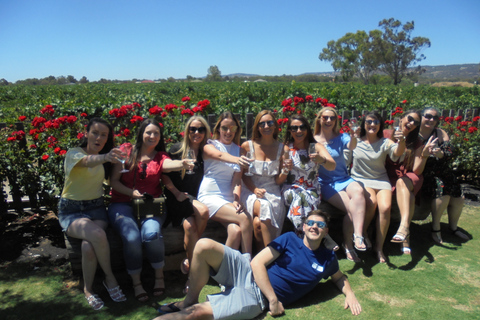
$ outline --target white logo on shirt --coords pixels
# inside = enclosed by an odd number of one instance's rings
[[[312,264],[312,268],[320,272],[323,272],[324,271],[324,267],[323,266],[318,264],[315,262],[313,263]]]

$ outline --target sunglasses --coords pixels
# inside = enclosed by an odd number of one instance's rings
[[[327,120],[334,121],[336,120],[336,116],[322,116],[322,119],[325,121],[329,121]]]
[[[432,120],[432,119],[436,121],[440,120],[439,119],[439,116],[437,115],[433,116],[435,115],[429,114],[425,114],[422,116],[428,120]]]
[[[227,127],[229,126],[221,126],[220,129],[221,131],[226,132],[230,130],[230,132],[235,133],[237,131],[238,127],[237,126],[233,126]]]
[[[411,116],[407,116],[407,119],[409,123],[413,122],[414,126],[418,126],[420,123],[420,121],[416,120]]]
[[[274,125],[275,122],[272,120],[268,120],[270,121],[265,121],[259,122],[259,127],[264,128],[266,127],[267,124],[269,127],[275,126]]]
[[[379,125],[380,123],[381,122],[377,119],[373,120],[365,120],[365,123],[369,125]]]
[[[311,227],[315,225],[319,228],[322,229],[324,229],[326,227],[326,223],[323,221],[316,221],[312,220],[308,220],[304,223],[308,226]]]
[[[197,132],[201,134],[204,134],[206,132],[206,128],[204,127],[196,127],[190,126],[189,128],[189,132],[191,133],[195,133]]]
[[[305,131],[307,128],[307,126],[302,124],[303,125],[298,126],[292,125],[294,126],[290,126],[289,130],[293,132],[297,132],[298,130],[303,131]]]
[[[147,165],[146,163],[142,163],[141,165],[142,171],[140,173],[140,179],[142,180],[146,178],[146,176],[147,172],[146,174]]]

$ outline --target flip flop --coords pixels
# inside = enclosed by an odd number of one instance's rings
[[[173,313],[181,311],[181,309],[180,309],[176,306],[175,305],[176,302],[173,302],[169,304],[165,304],[161,306],[157,309],[158,312],[163,315],[166,314]],[[163,308],[168,308],[168,310],[162,309]]]

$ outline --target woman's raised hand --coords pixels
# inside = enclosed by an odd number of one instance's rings
[[[249,164],[254,161],[254,159],[250,159],[243,155],[239,157],[237,164],[246,169],[247,168],[251,165]]]

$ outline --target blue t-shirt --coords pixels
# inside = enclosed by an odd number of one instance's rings
[[[272,286],[279,300],[283,305],[287,305],[299,299],[312,290],[318,283],[322,279],[326,279],[337,272],[339,269],[338,262],[333,251],[329,250],[322,246],[313,251],[306,247],[301,239],[293,232],[287,232],[274,240],[268,245],[280,253],[280,256],[271,264],[267,268],[268,275]]]
[[[319,166],[318,177],[318,181],[322,184],[329,184],[333,182],[340,181],[344,180],[349,178],[349,176],[343,152],[346,148],[351,139],[350,134],[343,133],[328,142],[325,146],[327,150],[332,157],[336,161],[336,166],[333,171],[329,171],[322,166]]]

